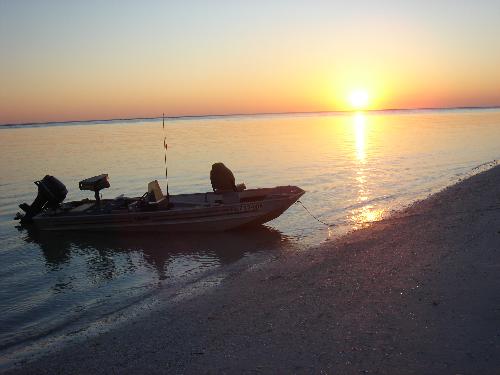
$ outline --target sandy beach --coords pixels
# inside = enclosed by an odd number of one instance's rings
[[[218,286],[201,295],[188,298],[102,334],[45,357],[19,364],[9,371],[13,373],[53,374],[104,373],[270,373],[403,374],[499,374],[500,367],[500,166],[461,182],[386,219],[304,252],[284,254],[270,262],[256,266],[248,265],[244,272],[233,272]]]

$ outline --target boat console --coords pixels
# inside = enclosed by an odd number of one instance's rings
[[[79,190],[85,190],[94,191],[96,203],[100,204],[100,196],[99,194],[100,190],[111,187],[108,178],[108,174],[102,174],[100,175],[85,179],[79,182]]]

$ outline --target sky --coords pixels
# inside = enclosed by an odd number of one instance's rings
[[[349,99],[353,91],[360,90],[368,96],[366,109],[477,106],[500,106],[500,0],[341,1],[206,0],[162,1],[147,0],[137,1],[0,0],[0,124],[16,123],[162,116],[244,113],[347,110],[353,109]]]

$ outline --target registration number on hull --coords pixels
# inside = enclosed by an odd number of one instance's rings
[[[261,202],[250,202],[248,203],[242,203],[238,206],[233,209],[238,212],[251,211],[256,211],[262,208],[263,207],[263,203]]]

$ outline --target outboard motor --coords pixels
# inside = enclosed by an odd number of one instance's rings
[[[67,190],[65,186],[61,181],[54,177],[47,174],[41,181],[35,181],[35,183],[38,187],[38,194],[34,201],[31,205],[24,203],[18,206],[27,213],[22,219],[23,222],[31,222],[32,218],[39,213],[46,207],[50,207],[55,208],[66,198]]]

